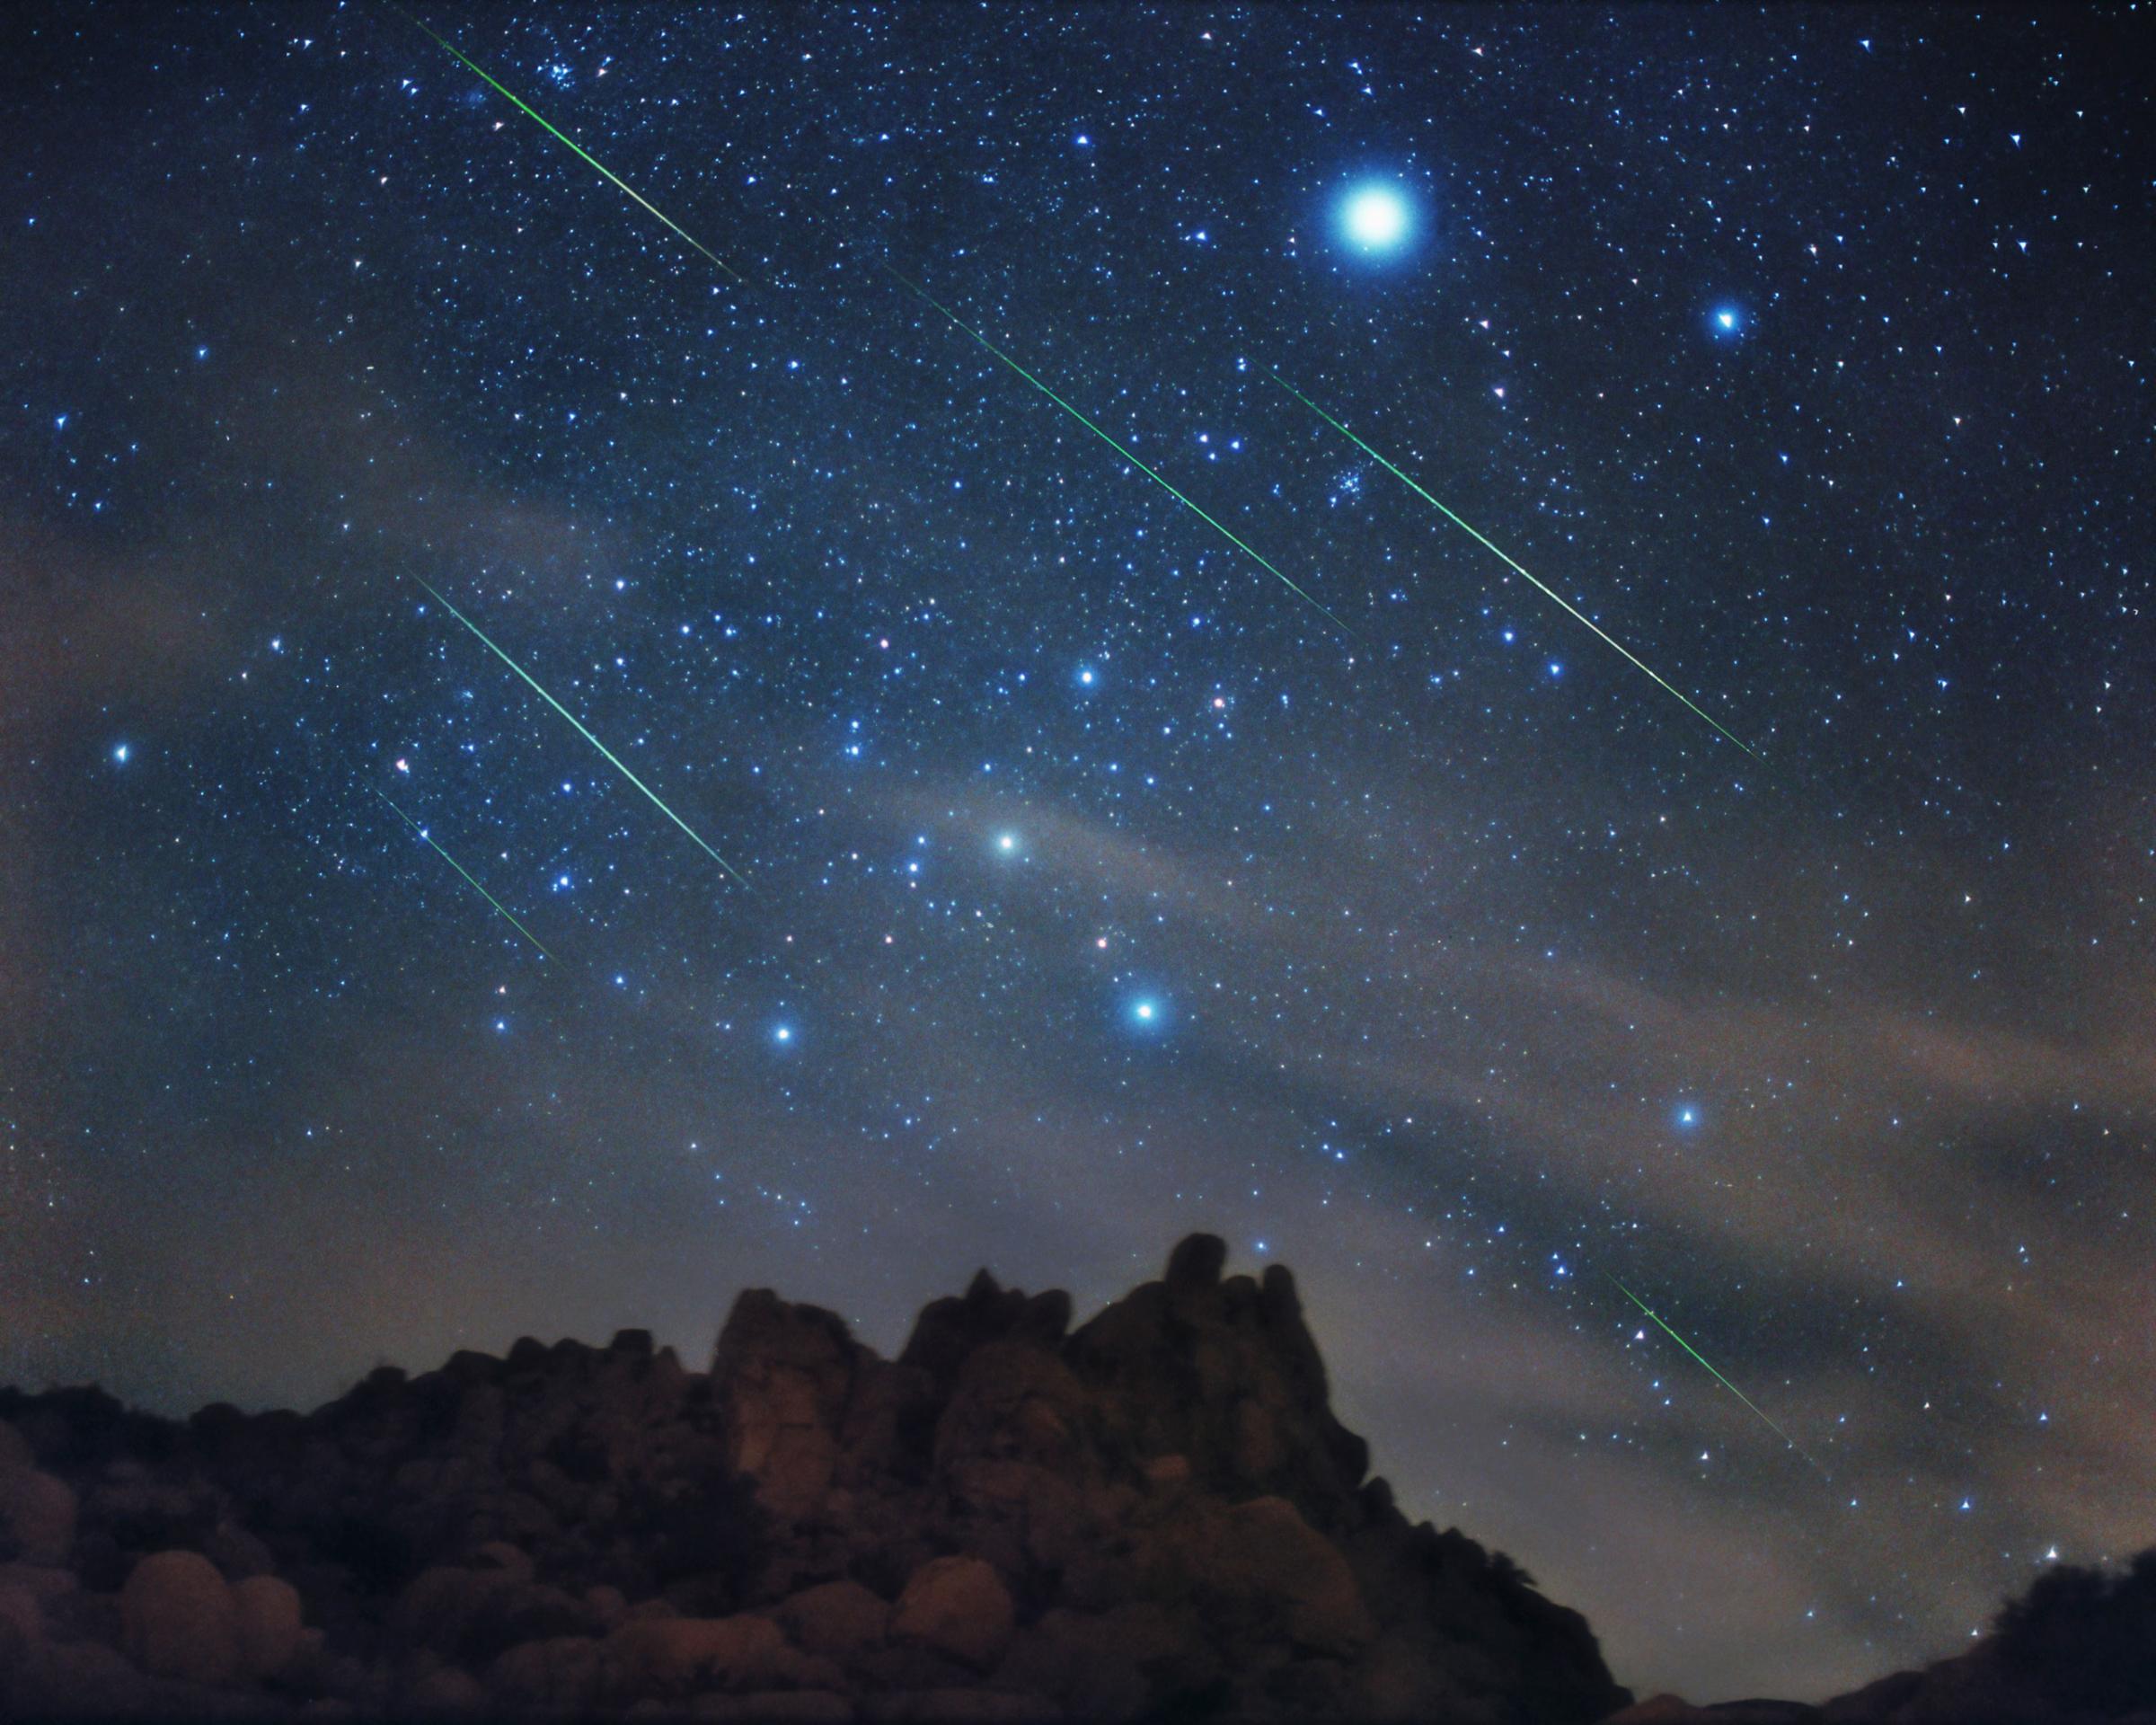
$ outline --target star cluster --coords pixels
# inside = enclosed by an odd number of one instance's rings
[[[371,1363],[641,1323],[701,1358],[735,1289],[764,1283],[852,1314],[879,1347],[975,1267],[1106,1300],[1197,1226],[1298,1271],[1346,1419],[1409,1509],[1515,1552],[1641,1690],[1821,1694],[1951,1649],[2041,1562],[2115,1557],[2152,1539],[2151,826],[2148,104],[2121,20],[1878,12],[927,8],[478,12],[429,22],[725,262],[719,269],[387,7],[152,13],[48,6],[10,16],[0,439],[0,1382],[92,1379],[156,1408],[322,1400]],[[1751,748],[1744,754],[1277,386],[1276,371],[1354,429]],[[1321,613],[907,290],[916,280],[1322,605]],[[1617,1276],[1820,1461],[1809,1467],[1618,1293]],[[681,825],[429,597],[433,587],[531,674]]]

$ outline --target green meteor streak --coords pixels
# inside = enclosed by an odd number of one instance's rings
[[[433,848],[508,921],[545,956],[551,959],[554,956],[503,906],[420,826],[377,789],[376,792],[420,837]]]
[[[1763,759],[1745,743],[1648,666],[1590,619],[1427,491],[1420,483],[1274,371],[1273,379],[1350,440],[1568,614],[1749,756],[1764,764]]]
[[[1346,633],[1353,636],[1356,632],[1290,578],[1111,435],[1004,351],[941,304],[922,287],[886,263],[885,270],[1072,417],[1275,577]]]
[[[657,807],[743,887],[750,885],[746,877],[711,847],[583,724],[437,589],[416,575],[414,579],[545,701]]]
[[[394,10],[575,154],[599,174],[637,203],[735,281],[746,281],[743,276],[570,137],[454,45],[411,13],[393,5]]]
[[[1796,1441],[1689,1344],[1657,1314],[1621,1282],[1612,1276],[1609,1279],[1639,1308],[1745,1406],[1769,1426],[1787,1445],[1816,1470],[1825,1472]]]

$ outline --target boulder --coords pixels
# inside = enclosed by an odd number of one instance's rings
[[[242,1658],[237,1614],[232,1590],[214,1565],[199,1552],[172,1551],[145,1557],[130,1572],[121,1594],[122,1646],[129,1660],[148,1675],[213,1685],[231,1683],[241,1674]]]
[[[0,1589],[16,1587],[44,1604],[79,1591],[79,1579],[74,1570],[64,1567],[18,1563],[0,1563]]]
[[[957,1376],[952,1394],[937,1425],[932,1456],[939,1471],[976,1459],[1015,1460],[1075,1475],[1084,1472],[1091,1460],[1085,1389],[1073,1372],[1052,1351],[1024,1342],[994,1341],[973,1349]]]
[[[532,1641],[505,1650],[491,1664],[486,1687],[492,1698],[510,1708],[577,1714],[590,1712],[600,1699],[605,1682],[606,1659],[604,1644],[596,1638],[570,1635]]]
[[[808,1588],[787,1598],[773,1614],[796,1644],[807,1652],[844,1662],[884,1642],[889,1628],[893,1607],[857,1581],[839,1580]]]
[[[0,1473],[0,1555],[34,1565],[59,1565],[66,1562],[74,1545],[78,1510],[75,1492],[60,1479],[33,1468],[22,1468],[10,1474]]]
[[[897,1692],[864,1698],[861,1716],[870,1721],[919,1722],[923,1725],[1047,1725],[1062,1717],[1059,1708],[1039,1697],[1017,1692],[961,1688],[942,1688]]]
[[[423,1717],[440,1718],[476,1715],[488,1705],[487,1692],[479,1680],[459,1668],[444,1666],[434,1669],[420,1678],[408,1690],[403,1712]]]
[[[729,1469],[754,1481],[758,1504],[781,1521],[797,1520],[817,1508],[830,1485],[841,1452],[840,1436],[861,1351],[841,1318],[818,1307],[789,1305],[766,1289],[750,1289],[738,1296],[719,1340],[712,1369],[713,1392],[722,1411],[724,1456]]]
[[[1188,1304],[1193,1297],[1217,1287],[1227,1256],[1226,1243],[1217,1235],[1196,1232],[1181,1239],[1171,1251],[1163,1279],[1171,1301],[1179,1305]]]
[[[896,1640],[914,1642],[980,1670],[991,1669],[1002,1658],[1010,1641],[1016,1616],[1012,1597],[993,1567],[976,1557],[953,1556],[932,1560],[913,1573],[897,1602],[890,1630]]]
[[[605,1644],[614,1692],[623,1699],[676,1700],[706,1689],[721,1688],[743,1692],[780,1687],[804,1674],[802,1657],[790,1648],[778,1626],[766,1617],[744,1614],[721,1619],[680,1618],[632,1622],[611,1632]]]
[[[493,1596],[517,1585],[510,1574],[499,1570],[476,1570],[457,1566],[437,1566],[421,1571],[404,1588],[389,1616],[388,1628],[393,1640],[405,1648],[428,1650],[452,1656],[461,1649],[482,1607]]]
[[[299,1654],[306,1640],[301,1596],[291,1584],[273,1575],[257,1574],[242,1580],[232,1589],[242,1675],[253,1679],[273,1679],[282,1675]]]
[[[717,1694],[701,1697],[692,1705],[692,1717],[701,1721],[740,1721],[742,1725],[847,1725],[857,1717],[853,1704],[843,1694],[828,1690],[808,1690],[756,1692],[739,1694]]]
[[[0,1584],[0,1703],[8,1698],[8,1678],[14,1673],[26,1669],[43,1647],[47,1634],[43,1609],[37,1597],[21,1587]]]
[[[1348,1659],[1379,1632],[1347,1558],[1285,1498],[1263,1497],[1236,1505],[1213,1530],[1203,1558],[1203,1583],[1228,1596],[1277,1603],[1281,1611],[1277,1627],[1296,1648]]]

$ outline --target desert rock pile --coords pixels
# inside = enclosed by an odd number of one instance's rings
[[[1223,1243],[1198,1234],[1178,1245],[1166,1270],[1072,1333],[1069,1296],[1005,1290],[983,1272],[962,1296],[932,1303],[896,1362],[863,1349],[834,1314],[753,1289],[738,1298],[704,1375],[631,1331],[602,1348],[520,1340],[503,1359],[464,1351],[417,1379],[386,1367],[310,1415],[207,1407],[182,1424],[129,1412],[96,1389],[0,1394],[0,1716],[402,1717],[623,1715],[731,1720],[1365,1719],[1584,1723],[1625,1704],[1585,1623],[1462,1534],[1409,1525],[1330,1409],[1324,1372],[1287,1271],[1223,1278]]]

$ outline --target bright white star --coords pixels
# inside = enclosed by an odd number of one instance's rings
[[[1398,243],[1406,234],[1411,219],[1408,204],[1395,189],[1372,184],[1350,193],[1343,208],[1342,218],[1347,235],[1357,245],[1369,250],[1389,248]]]

